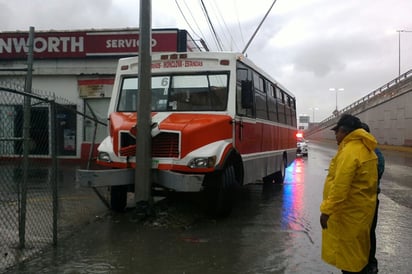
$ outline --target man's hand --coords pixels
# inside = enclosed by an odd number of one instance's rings
[[[322,229],[327,229],[327,224],[329,217],[330,216],[323,213],[321,213],[320,218],[320,222]]]

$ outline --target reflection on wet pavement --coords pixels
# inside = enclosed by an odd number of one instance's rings
[[[137,223],[131,210],[123,214],[109,213],[96,219],[94,222],[75,233],[66,241],[62,241],[56,249],[45,252],[39,257],[20,266],[11,273],[218,273],[340,273],[340,271],[322,261],[320,257],[321,245],[321,231],[319,223],[319,209],[326,170],[334,148],[327,148],[311,142],[309,158],[299,158],[288,168],[284,184],[257,185],[248,185],[239,193],[235,210],[228,219],[214,219],[204,215],[197,195],[183,195],[164,200],[157,205],[157,217],[142,223]],[[389,198],[385,193],[395,186],[394,182],[386,178],[382,183],[386,185],[381,194],[381,204],[377,230],[378,240],[377,256],[379,261],[380,273],[408,273],[412,268],[408,251],[412,248],[411,209],[397,202],[396,197]],[[410,191],[411,187],[402,186]]]

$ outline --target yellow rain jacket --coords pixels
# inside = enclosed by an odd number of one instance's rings
[[[323,200],[320,207],[320,212],[330,216],[327,223],[327,228],[322,230],[322,259],[326,262],[342,270],[353,272],[359,272],[365,267],[368,261],[370,246],[370,229],[374,214],[376,204],[377,186],[378,177],[377,170],[377,157],[374,150],[377,145],[377,141],[373,136],[362,129],[357,129],[348,134],[339,145],[337,153],[330,163],[328,174],[325,181],[323,195]]]

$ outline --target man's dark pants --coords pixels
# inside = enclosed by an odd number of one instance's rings
[[[368,264],[369,268],[376,268],[377,270],[378,263],[376,257],[375,258],[376,252],[376,232],[375,232],[377,224],[378,214],[379,203],[379,199],[377,199],[376,207],[375,212],[374,218],[372,224],[370,234],[370,241],[371,245]]]

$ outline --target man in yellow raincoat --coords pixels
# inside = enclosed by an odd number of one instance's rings
[[[342,270],[342,273],[366,273],[370,246],[370,228],[373,220],[376,202],[378,174],[377,173],[377,157],[374,150],[377,145],[376,139],[362,128],[361,122],[357,117],[347,114],[342,116],[334,128],[338,147],[338,151],[330,163],[328,174],[325,181],[323,195],[323,200],[320,206],[321,215],[320,220],[322,228],[322,260]]]

